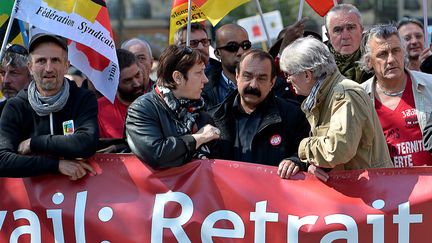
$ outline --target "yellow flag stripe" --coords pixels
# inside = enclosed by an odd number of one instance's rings
[[[93,23],[95,20],[102,6],[92,1],[78,1],[74,12],[80,15]]]
[[[57,10],[66,12],[66,13],[70,14],[73,12],[94,23],[95,20],[102,6],[90,0],[42,0],[50,7]]]
[[[4,15],[0,15],[0,26],[4,24],[9,18],[9,15],[3,14]]]
[[[209,0],[201,6],[201,10],[206,14],[207,18],[214,27],[225,15],[226,15],[232,10],[245,3],[249,1],[250,0]]]
[[[55,9],[69,13],[69,14],[72,13],[75,6],[76,0],[42,0],[47,3],[48,6],[54,9]]]
[[[169,43],[173,45],[174,39],[174,35],[177,30],[183,26],[187,24],[187,19],[188,15],[187,10],[188,6],[186,1],[186,3],[180,5],[172,9],[171,15],[170,18],[170,28]],[[194,3],[192,6],[192,15],[191,17],[192,21],[190,22],[198,22],[206,20],[206,16]]]

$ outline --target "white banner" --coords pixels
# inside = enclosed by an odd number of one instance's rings
[[[240,19],[236,22],[244,28],[245,28],[249,36],[249,40],[253,43],[265,42],[267,40],[264,28],[261,20],[259,16],[256,16]],[[279,33],[283,28],[282,18],[279,10],[270,12],[262,14],[263,15],[267,29],[269,33],[271,39],[276,39]]]
[[[72,46],[69,42],[70,52],[69,54],[71,63],[87,75],[101,93],[113,102],[117,90],[119,75],[120,71],[118,67],[115,44],[113,39],[107,10],[104,1],[78,0],[16,0],[16,6],[12,13],[15,17],[41,29],[67,38],[75,42],[82,47],[78,48],[79,54],[74,53],[77,49]]]

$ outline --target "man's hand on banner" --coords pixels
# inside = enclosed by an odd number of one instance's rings
[[[96,173],[92,166],[89,164],[81,160],[66,160],[62,159],[59,163],[59,171],[70,178],[70,180],[77,180],[83,177],[89,172],[92,174]]]
[[[289,176],[294,176],[300,169],[294,162],[290,160],[285,159],[281,161],[278,167],[277,173],[278,175],[279,176],[284,179],[288,179],[291,177]]]

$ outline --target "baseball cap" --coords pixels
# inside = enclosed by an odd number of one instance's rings
[[[31,53],[37,45],[38,45],[45,42],[52,42],[57,43],[60,47],[66,51],[68,51],[67,41],[68,40],[63,37],[56,35],[44,33],[38,33],[31,38],[29,45],[29,53]]]

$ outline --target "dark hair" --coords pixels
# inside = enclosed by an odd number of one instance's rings
[[[174,35],[174,44],[177,45],[181,45],[183,44],[181,43],[186,41],[185,37],[183,37],[184,34],[187,30],[187,25],[184,25],[177,30]],[[197,31],[197,30],[201,30],[206,33],[207,37],[208,36],[205,26],[199,23],[191,23],[191,28],[190,26],[191,32],[191,33]]]
[[[124,68],[130,67],[131,65],[136,64],[137,64],[137,60],[134,54],[131,52],[127,50],[123,49],[117,49],[116,52],[118,60],[118,62],[120,70],[121,70]]]
[[[260,60],[264,60],[267,59],[270,61],[271,65],[271,76],[272,80],[275,76],[276,78],[277,71],[274,59],[270,54],[266,52],[259,49],[251,49],[243,54],[240,59],[239,63],[237,65],[237,70],[240,74],[240,68],[241,64],[243,61],[247,56],[251,56],[252,59],[256,58]]]
[[[179,71],[185,78],[187,81],[187,72],[191,69],[193,65],[201,63],[205,63],[206,59],[200,51],[191,49],[190,47],[179,47],[175,45],[171,45],[166,49],[164,50],[160,57],[157,72],[158,79],[156,84],[175,90],[177,85],[172,76],[175,71]]]
[[[398,31],[402,26],[409,24],[414,24],[418,26],[423,30],[424,26],[423,25],[418,19],[405,17],[401,19],[397,24],[397,27]]]

